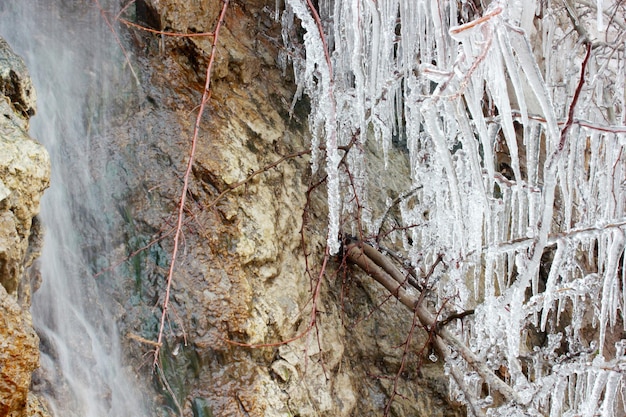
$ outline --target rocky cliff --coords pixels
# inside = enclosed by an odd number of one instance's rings
[[[202,121],[185,211],[182,247],[174,276],[169,314],[157,373],[145,359],[154,348],[166,286],[166,277],[173,245],[171,238],[196,112],[201,99],[212,38],[157,35],[154,31],[177,33],[213,32],[223,1],[137,0],[119,16],[154,32],[127,26],[123,32],[140,84],[120,80],[118,108],[113,110],[97,143],[104,158],[94,157],[93,175],[114,196],[117,213],[107,213],[116,241],[101,243],[97,232],[84,230],[85,247],[92,249],[101,287],[117,302],[115,308],[127,355],[143,381],[152,381],[156,390],[154,415],[217,416],[382,416],[391,396],[396,393],[391,416],[451,416],[464,414],[447,399],[448,390],[441,362],[427,360],[428,334],[418,331],[406,350],[402,346],[412,330],[412,316],[388,298],[389,294],[351,268],[342,268],[342,257],[329,258],[322,277],[327,212],[324,173],[310,172],[307,97],[292,103],[297,88],[286,59],[298,50],[282,45],[281,24],[276,18],[274,0],[230,1],[219,40],[207,111]],[[0,297],[10,302],[19,318],[20,340],[32,347],[38,345],[26,311],[29,291],[19,278],[31,258],[25,245],[1,282],[9,293]],[[377,172],[385,186],[371,191],[373,216],[380,215],[388,198],[396,198],[397,183],[408,176],[408,161],[400,149],[390,150],[397,163],[387,170],[375,147],[366,150],[371,172]],[[19,203],[4,197],[1,208],[18,206],[15,231],[6,233],[11,242],[28,242],[30,222],[24,214],[35,215],[38,199],[30,194]],[[37,365],[36,351],[12,353],[25,360],[20,388],[6,391],[19,395],[13,403],[22,409],[31,370]],[[19,114],[10,117],[21,122],[21,142],[35,143],[23,135],[31,107],[11,98]],[[38,189],[41,193],[47,181],[43,175]],[[2,177],[6,189],[13,192],[9,180]]]
[[[427,415],[436,416],[464,414],[447,400],[447,384],[441,364],[426,359],[428,335],[422,332],[407,349],[410,363],[400,372],[404,342],[411,329],[412,317],[391,301],[385,292],[352,269],[339,271],[341,257],[331,259],[318,286],[326,236],[326,193],[322,173],[311,173],[308,154],[310,135],[307,129],[308,106],[306,96],[291,106],[296,90],[290,67],[281,65],[288,52],[282,44],[280,21],[275,20],[276,2],[265,0],[230,1],[220,36],[208,108],[202,123],[186,211],[183,253],[177,261],[169,323],[161,359],[162,376],[156,382],[168,407],[176,414],[230,416],[333,416],[382,415],[392,393],[397,392],[391,409],[396,416]],[[133,164],[121,161],[129,187],[124,208],[129,253],[171,232],[172,220],[204,80],[212,38],[159,36],[133,27],[128,31],[141,58],[143,72],[141,110],[113,135],[121,138],[124,132],[132,132],[117,148],[134,155]],[[155,303],[163,302],[167,257],[173,247],[167,237],[135,257],[129,272],[134,278],[126,288],[135,297],[119,298],[130,350],[137,359],[152,348],[141,340],[154,340],[157,329]],[[126,17],[152,30],[174,33],[212,32],[223,1],[152,0],[135,2]],[[408,160],[401,150],[390,150],[398,164],[385,170],[381,154],[368,148],[370,171],[380,173],[381,189],[371,190],[373,215],[380,215],[387,198],[393,198],[401,178],[408,178]],[[315,309],[315,327],[309,326]]]
[[[15,417],[42,414],[36,397],[28,394],[32,372],[39,364],[39,340],[33,328],[29,308],[32,283],[30,279],[25,277],[25,271],[34,261],[40,248],[40,226],[36,219],[42,194],[49,184],[50,168],[48,155],[44,148],[28,135],[28,121],[35,111],[35,93],[23,61],[14,54],[6,42],[0,38],[0,111],[3,117],[0,117],[0,415]]]

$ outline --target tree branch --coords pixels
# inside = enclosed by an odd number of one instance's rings
[[[359,267],[383,286],[411,311],[415,313],[421,324],[436,333],[433,342],[436,349],[445,360],[449,360],[451,355],[450,348],[459,353],[468,364],[472,368],[494,389],[500,392],[507,401],[512,401],[523,405],[523,403],[513,389],[503,381],[454,334],[445,329],[438,329],[437,322],[432,313],[420,302],[419,298],[411,294],[402,286],[404,279],[402,275],[395,267],[388,258],[366,243],[355,241],[346,242],[344,249],[347,259]],[[453,373],[453,377],[466,396],[474,413],[482,416],[480,409],[472,398],[472,394],[464,382],[461,374],[457,375]]]

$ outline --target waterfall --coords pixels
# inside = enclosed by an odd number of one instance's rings
[[[111,274],[95,279],[94,272],[101,268],[114,239],[111,233],[115,210],[111,196],[118,185],[106,182],[102,167],[106,166],[106,144],[100,135],[106,127],[118,84],[127,71],[120,49],[105,23],[95,1],[22,0],[0,4],[0,33],[25,60],[34,82],[38,98],[36,115],[31,121],[30,135],[42,142],[50,153],[52,162],[51,186],[42,200],[41,219],[45,228],[45,243],[39,263],[42,276],[42,287],[33,295],[32,317],[42,341],[41,370],[35,380],[36,389],[46,396],[52,413],[56,416],[137,416],[146,415],[137,386],[141,384],[131,376],[123,364],[120,339],[110,301],[97,285],[115,285]]]

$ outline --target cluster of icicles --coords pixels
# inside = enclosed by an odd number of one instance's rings
[[[625,23],[609,2],[577,2],[578,8],[535,1],[494,1],[480,11],[473,1],[383,0],[319,0],[319,20],[308,0],[288,0],[282,17],[285,44],[291,46],[290,56],[299,88],[311,101],[310,127],[312,132],[313,168],[326,170],[329,208],[328,246],[332,253],[338,252],[340,225],[352,217],[355,201],[367,205],[368,179],[378,176],[366,170],[365,140],[375,141],[386,158],[395,137],[405,135],[409,159],[413,204],[399,203],[405,230],[395,235],[415,266],[431,263],[440,253],[449,267],[437,282],[438,301],[458,310],[476,308],[475,317],[457,330],[472,350],[492,369],[506,369],[506,381],[519,395],[519,404],[491,404],[492,397],[483,390],[483,382],[462,359],[446,365],[466,369],[466,384],[476,390],[488,415],[611,416],[623,414],[626,366],[623,311],[626,306],[625,229],[624,198],[626,125],[624,37]],[[352,174],[349,178],[340,166],[343,147],[350,142],[357,131],[361,146],[352,148],[346,160]],[[590,41],[596,41],[582,75],[584,27]],[[365,217],[361,219],[372,233],[382,219]],[[453,388],[452,395],[464,396]]]

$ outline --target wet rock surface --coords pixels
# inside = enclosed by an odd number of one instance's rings
[[[24,271],[32,264],[41,247],[40,228],[35,218],[39,211],[39,201],[49,182],[50,170],[48,154],[40,144],[28,136],[28,118],[35,113],[35,93],[23,61],[14,54],[6,42],[0,38],[0,144],[0,415],[15,417],[35,415],[47,415],[44,407],[35,396],[28,393],[32,372],[39,366],[39,340],[33,327],[29,310],[30,304],[31,284]]]

